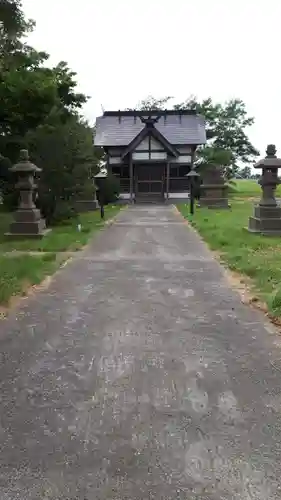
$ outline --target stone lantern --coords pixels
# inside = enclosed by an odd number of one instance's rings
[[[262,189],[262,196],[260,202],[254,208],[254,215],[249,218],[249,225],[248,230],[251,232],[259,233],[270,236],[281,235],[281,208],[277,203],[275,196],[275,191],[277,186],[280,182],[278,178],[278,170],[281,166],[281,159],[276,157],[276,149],[275,145],[268,145],[265,158],[257,162],[253,167],[257,169],[262,169],[262,175],[259,183]]]
[[[46,229],[45,221],[41,216],[40,210],[37,209],[33,201],[33,193],[37,186],[34,184],[34,174],[42,170],[29,161],[29,155],[27,150],[21,150],[19,162],[9,170],[17,174],[18,181],[16,187],[20,193],[20,199],[19,206],[14,215],[14,222],[11,223],[10,232],[7,236],[13,237],[32,238],[40,238],[50,231]]]

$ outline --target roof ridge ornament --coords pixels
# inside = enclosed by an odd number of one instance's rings
[[[147,128],[153,128],[155,123],[157,123],[161,117],[162,117],[164,113],[163,111],[163,114],[161,114],[157,116],[153,115],[153,113],[149,113],[147,117],[140,116],[140,119],[142,123],[146,125]]]

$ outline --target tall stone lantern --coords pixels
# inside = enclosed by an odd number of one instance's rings
[[[19,206],[14,215],[14,220],[10,226],[10,232],[6,235],[11,237],[36,238],[40,238],[50,231],[46,229],[45,221],[41,216],[40,210],[37,209],[33,201],[33,193],[37,186],[34,182],[34,174],[42,170],[29,161],[29,155],[27,150],[21,150],[20,155],[19,162],[12,167],[9,171],[16,173],[18,180],[16,186],[20,193],[20,199]]]
[[[275,196],[275,192],[276,188],[280,182],[278,178],[278,170],[281,166],[281,159],[276,157],[276,149],[275,145],[268,145],[266,151],[266,156],[255,164],[253,168],[262,169],[262,174],[259,183],[262,189],[262,194],[260,202],[254,207],[254,215],[249,218],[249,224],[248,231],[270,236],[277,236],[281,235],[281,207],[277,203]]]

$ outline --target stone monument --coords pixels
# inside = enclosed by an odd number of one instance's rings
[[[278,178],[278,170],[281,166],[281,159],[276,157],[276,149],[275,145],[268,145],[265,158],[257,162],[253,167],[257,169],[262,169],[262,175],[259,183],[262,189],[262,196],[260,201],[254,208],[254,215],[249,218],[249,222],[248,231],[270,236],[276,236],[281,235],[281,207],[277,203],[275,196],[275,191],[277,186],[280,182]]]
[[[76,208],[79,213],[80,213],[97,210],[98,206],[98,204],[96,192],[96,187],[94,181],[93,182],[93,190],[91,194],[91,198],[89,195],[87,198],[81,199],[76,201]]]
[[[200,207],[217,208],[229,208],[230,206],[228,202],[228,187],[225,183],[221,170],[219,166],[212,164],[208,164],[210,165],[202,166],[202,174],[203,182],[201,186],[200,203]]]
[[[42,170],[29,161],[29,155],[27,150],[21,150],[19,162],[10,169],[13,172],[17,174],[18,180],[16,187],[20,193],[20,199],[19,206],[14,215],[14,220],[10,226],[10,232],[6,235],[12,238],[18,237],[27,238],[41,238],[51,229],[46,229],[45,221],[41,216],[40,210],[37,209],[33,201],[33,193],[37,186],[34,184],[34,174]]]

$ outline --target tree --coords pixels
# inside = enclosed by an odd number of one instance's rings
[[[26,20],[19,0],[1,0],[6,2],[4,9],[0,10],[0,32],[2,36],[0,42],[0,150],[4,158],[0,162],[0,186],[7,207],[13,207],[17,201],[17,194],[14,188],[14,181],[9,172],[9,166],[17,160],[20,148],[29,148],[31,159],[43,170],[39,180],[39,197],[37,201],[49,223],[74,215],[75,201],[85,195],[89,199],[93,194],[93,178],[101,153],[93,148],[93,131],[79,115],[79,111],[88,98],[77,91],[76,75],[68,66],[66,62],[61,62],[55,67],[47,67],[49,55],[44,52],[39,52],[25,43],[24,38],[25,34],[34,27],[34,22]]]
[[[246,179],[250,179],[252,175],[252,172],[250,167],[248,166],[246,166],[240,170],[239,173],[241,178]]]
[[[135,109],[148,111],[153,110],[164,110],[166,106],[172,97],[169,96],[158,99],[157,99],[150,95],[146,98],[140,101],[135,108],[128,108],[128,110],[132,110]]]
[[[1,103],[0,116],[0,136],[17,135],[23,137],[28,130],[34,129],[43,122],[49,120],[65,121],[74,112],[82,106],[87,100],[86,96],[75,91],[76,84],[75,79],[75,73],[70,70],[65,62],[62,62],[53,68],[46,68],[43,65],[47,58],[45,54],[37,53],[32,49],[23,59],[8,70],[1,72],[0,77],[0,99]]]
[[[247,128],[254,124],[254,118],[248,116],[245,104],[241,99],[232,99],[224,103],[214,103],[210,97],[199,103],[195,97],[191,96],[184,102],[174,105],[174,109],[193,109],[204,116],[206,123],[206,129],[208,140],[207,146],[199,148],[198,152],[199,156],[206,160],[207,157],[221,156],[221,151],[225,150],[224,158],[228,158],[227,165],[224,161],[224,167],[228,170],[228,174],[238,172],[240,163],[248,163],[254,159],[259,153],[252,144],[246,133]],[[171,98],[169,97],[157,99],[150,96],[140,102],[137,109],[164,109]]]
[[[25,43],[23,38],[34,26],[34,22],[26,20],[19,0],[1,0],[0,15],[0,32],[2,36],[0,40],[0,100],[1,104],[0,115],[0,135],[2,139],[11,136],[23,137],[29,130],[33,130],[47,120],[58,123],[66,120],[81,107],[87,100],[86,96],[76,91],[76,74],[69,69],[66,62],[61,62],[56,66],[51,68],[45,67],[49,57],[45,52],[39,52]]]
[[[174,107],[177,109],[195,109],[198,113],[203,115],[206,121],[206,128],[207,134],[211,139],[211,146],[217,149],[225,149],[231,152],[231,157],[230,161],[234,166],[239,162],[244,163],[248,163],[256,157],[260,153],[252,144],[245,131],[249,127],[254,124],[254,118],[248,116],[245,103],[239,99],[232,99],[223,104],[219,103],[213,103],[211,96],[200,103],[198,103],[194,97],[191,97],[184,102]]]
[[[93,147],[93,133],[91,128],[77,116],[73,115],[67,122],[59,127],[51,127],[47,125],[43,125],[28,133],[26,137],[26,143],[30,150],[32,161],[42,169],[38,183],[39,205],[44,215],[49,223],[59,222],[74,215],[75,211],[76,201],[80,199],[92,199],[94,191],[93,177],[97,171],[98,160]]]
[[[7,69],[7,68],[17,54],[23,51],[24,45],[22,40],[25,35],[32,30],[34,26],[34,22],[30,20],[26,20],[22,8],[22,4],[20,0],[1,0],[0,3],[0,70]]]
[[[25,21],[21,3],[19,0],[1,0],[0,5],[0,25],[1,41],[5,37],[12,37],[16,35],[22,34],[22,31],[25,31],[26,27],[26,21]]]

